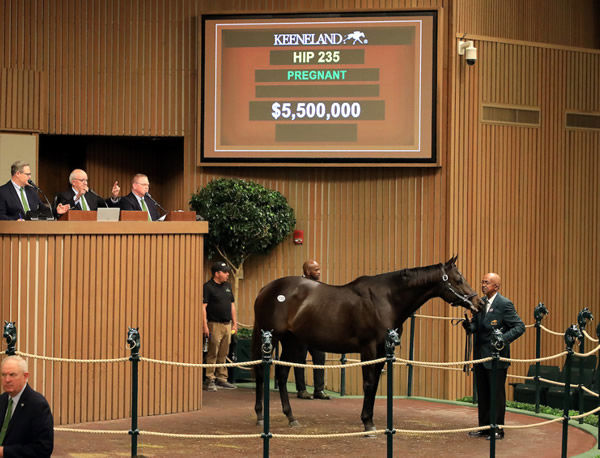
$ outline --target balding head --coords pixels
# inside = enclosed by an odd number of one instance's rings
[[[307,260],[303,265],[303,273],[305,277],[316,281],[320,280],[321,271],[320,270],[320,266],[318,262],[314,260]]]
[[[485,274],[481,282],[481,287],[483,294],[490,298],[499,291],[501,284],[501,279],[499,275],[495,273],[491,272],[486,274]]]

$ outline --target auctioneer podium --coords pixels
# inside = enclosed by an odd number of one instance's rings
[[[107,359],[130,356],[126,343],[127,327],[140,327],[142,356],[162,360],[197,363],[202,361],[202,325],[203,241],[209,223],[192,221],[147,222],[45,221],[1,221],[0,226],[0,320],[16,321],[18,333],[17,350],[25,353],[73,359]],[[131,401],[130,362],[104,363],[81,363],[59,362],[28,358],[30,367],[30,384],[49,399],[56,425],[129,417]],[[141,362],[139,380],[139,415],[152,415],[195,410],[201,407],[202,372],[198,369]]]

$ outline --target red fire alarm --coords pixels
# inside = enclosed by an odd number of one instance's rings
[[[293,238],[294,244],[301,245],[303,244],[304,234],[303,230],[294,230],[293,234]]]

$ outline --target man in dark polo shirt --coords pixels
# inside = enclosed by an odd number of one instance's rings
[[[232,331],[237,331],[237,323],[236,312],[231,284],[227,281],[230,273],[230,267],[224,262],[216,262],[211,266],[212,278],[203,286],[203,306],[204,310],[203,319],[203,334],[208,337],[208,350],[206,360],[206,364],[225,364],[230,344]],[[217,387],[228,389],[233,389],[237,387],[227,381],[228,374],[225,366],[215,368],[207,368],[205,386],[207,391],[217,391]]]

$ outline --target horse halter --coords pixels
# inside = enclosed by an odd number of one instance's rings
[[[442,273],[442,280],[443,284],[447,287],[450,292],[461,301],[458,303],[454,301],[449,304],[453,306],[456,305],[460,305],[460,303],[466,303],[473,307],[475,307],[471,300],[473,297],[477,296],[477,292],[470,295],[465,294],[461,294],[456,291],[451,284],[448,276],[445,271],[443,264],[441,267]]]

